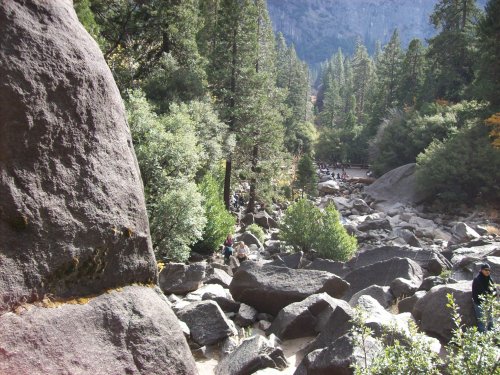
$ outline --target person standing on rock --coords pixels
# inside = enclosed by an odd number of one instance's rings
[[[224,258],[224,264],[229,264],[229,259],[230,257],[233,253],[233,242],[232,234],[228,234],[225,241],[224,242],[224,252],[223,250]]]
[[[237,257],[240,262],[246,261],[248,259],[249,249],[243,241],[241,241],[238,246],[237,251]]]
[[[485,263],[481,265],[479,273],[474,279],[472,285],[472,293],[473,305],[477,323],[478,331],[483,332],[491,330],[493,327],[493,319],[490,312],[487,312],[487,317],[485,321],[484,314],[482,303],[485,296],[491,295],[495,295],[496,291],[494,282],[490,275],[491,270],[489,264]]]

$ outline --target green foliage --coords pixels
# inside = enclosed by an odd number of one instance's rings
[[[460,375],[464,374],[477,375],[485,375],[500,374],[500,348],[497,347],[496,341],[500,332],[498,323],[500,316],[500,302],[496,297],[492,296],[484,300],[481,305],[485,311],[491,311],[491,316],[497,323],[492,330],[482,333],[478,332],[476,327],[472,327],[464,328],[461,323],[459,308],[455,302],[452,295],[447,294],[448,302],[447,306],[452,310],[452,316],[455,327],[453,331],[453,336],[447,348],[448,354],[447,373],[450,375]],[[487,314],[483,314],[485,319]]]
[[[203,235],[202,239],[193,245],[192,250],[204,254],[210,254],[217,250],[228,234],[233,232],[235,223],[235,219],[225,208],[222,198],[221,184],[210,174],[206,174],[198,187],[203,197],[203,206],[207,221],[203,231]]]
[[[355,238],[347,233],[340,222],[340,217],[338,212],[333,205],[327,206],[323,212],[311,202],[305,199],[300,199],[286,210],[285,216],[282,222],[280,236],[287,244],[293,247],[295,251],[309,251],[313,249],[317,251],[320,256],[329,259],[344,261],[350,259],[357,247],[357,242]]]
[[[129,92],[127,107],[128,119],[144,184],[147,207],[154,250],[158,257],[166,257],[173,260],[182,261],[188,258],[190,245],[200,239],[206,223],[205,213],[202,203],[202,197],[193,181],[195,175],[206,163],[206,152],[196,132],[197,127],[187,105],[173,106],[169,116],[157,116],[141,91]]]
[[[298,163],[297,170],[297,178],[296,183],[298,187],[310,195],[316,195],[317,185],[318,180],[315,165],[314,167],[313,161],[309,155],[305,154],[301,158]]]
[[[247,231],[251,233],[262,243],[264,243],[265,238],[265,234],[263,228],[256,224],[252,224],[246,228],[246,232]]]
[[[452,295],[448,295],[448,307],[452,310],[451,314],[455,326],[452,338],[446,347],[447,357],[441,358],[431,348],[425,334],[419,333],[415,324],[410,324],[408,332],[402,331],[397,333],[403,340],[391,339],[391,333],[382,338],[384,350],[372,360],[354,366],[355,375],[427,374],[470,375],[485,375],[500,374],[500,350],[495,342],[500,332],[498,324],[492,330],[485,333],[479,333],[476,327],[463,327],[458,309]],[[366,354],[366,342],[373,333],[366,324],[362,311],[357,310],[354,317],[352,332],[357,346]],[[497,321],[500,316],[500,301],[493,297],[484,302],[483,308],[490,309],[493,319]]]
[[[90,0],[74,0],[74,8],[79,20],[85,28],[90,35],[100,44],[103,42],[99,36],[100,30],[99,26],[95,20],[94,15],[90,7]]]
[[[416,157],[422,152],[434,141],[443,141],[454,134],[470,120],[480,116],[484,113],[485,105],[475,102],[462,102],[454,105],[448,105],[432,104],[425,106],[419,111],[414,110],[405,112],[398,110],[392,110],[380,126],[376,136],[370,144],[370,159],[375,173],[379,175],[399,166],[416,161]]]
[[[487,127],[481,121],[477,120],[469,123],[448,139],[441,141],[435,141],[422,153],[418,156],[417,181],[419,189],[429,196],[434,197],[445,203],[452,204],[459,202],[473,203],[476,198],[488,201],[498,201],[500,197],[500,178],[498,172],[500,168],[500,150],[493,148],[489,140]]]
[[[489,100],[495,110],[500,109],[500,63],[500,50],[499,46],[500,34],[500,0],[491,0],[486,4],[485,15],[480,20],[478,27],[478,37],[479,57],[476,61],[477,68],[477,80],[475,83],[475,90],[481,99]]]

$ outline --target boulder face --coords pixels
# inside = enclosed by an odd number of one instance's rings
[[[150,288],[130,285],[122,290],[103,294],[83,304],[64,304],[56,308],[32,307],[17,314],[7,313],[0,316],[0,373],[5,375],[24,374],[142,374],[158,373],[172,375],[191,375],[197,373],[196,366],[178,321],[161,294]]]
[[[411,163],[397,168],[388,172],[379,178],[372,184],[365,188],[364,193],[376,201],[394,202],[403,203],[418,203],[426,199],[427,197],[416,191],[415,174],[416,163]]]
[[[70,0],[44,1],[22,0],[0,2],[0,74],[2,81],[0,88],[0,220],[0,311],[9,309],[20,303],[38,300],[47,292],[60,297],[93,293],[135,282],[150,283],[158,278],[150,239],[141,178],[132,144],[123,103],[111,73],[96,43],[79,23]]]
[[[297,270],[275,266],[261,266],[250,261],[244,263],[235,274],[230,285],[230,290],[235,300],[246,303],[259,311],[275,315],[284,307],[294,302],[302,301],[310,295],[325,292],[335,298],[339,298],[348,290],[349,284],[337,276],[327,272],[301,269]]]

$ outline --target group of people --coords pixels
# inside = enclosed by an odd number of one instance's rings
[[[224,248],[223,252],[224,258],[224,264],[229,264],[230,257],[234,254],[240,263],[248,259],[249,249],[247,245],[241,240],[235,248],[234,245],[234,240],[231,234],[229,234],[224,242]]]
[[[232,205],[235,210],[237,210],[240,208],[238,207],[242,207],[245,205],[245,201],[243,196],[242,194],[234,193],[232,199]]]

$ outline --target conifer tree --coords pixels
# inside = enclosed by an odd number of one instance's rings
[[[403,105],[415,105],[421,94],[421,92],[425,78],[425,51],[420,39],[413,39],[409,45],[402,64],[401,81],[399,87],[399,102]]]

